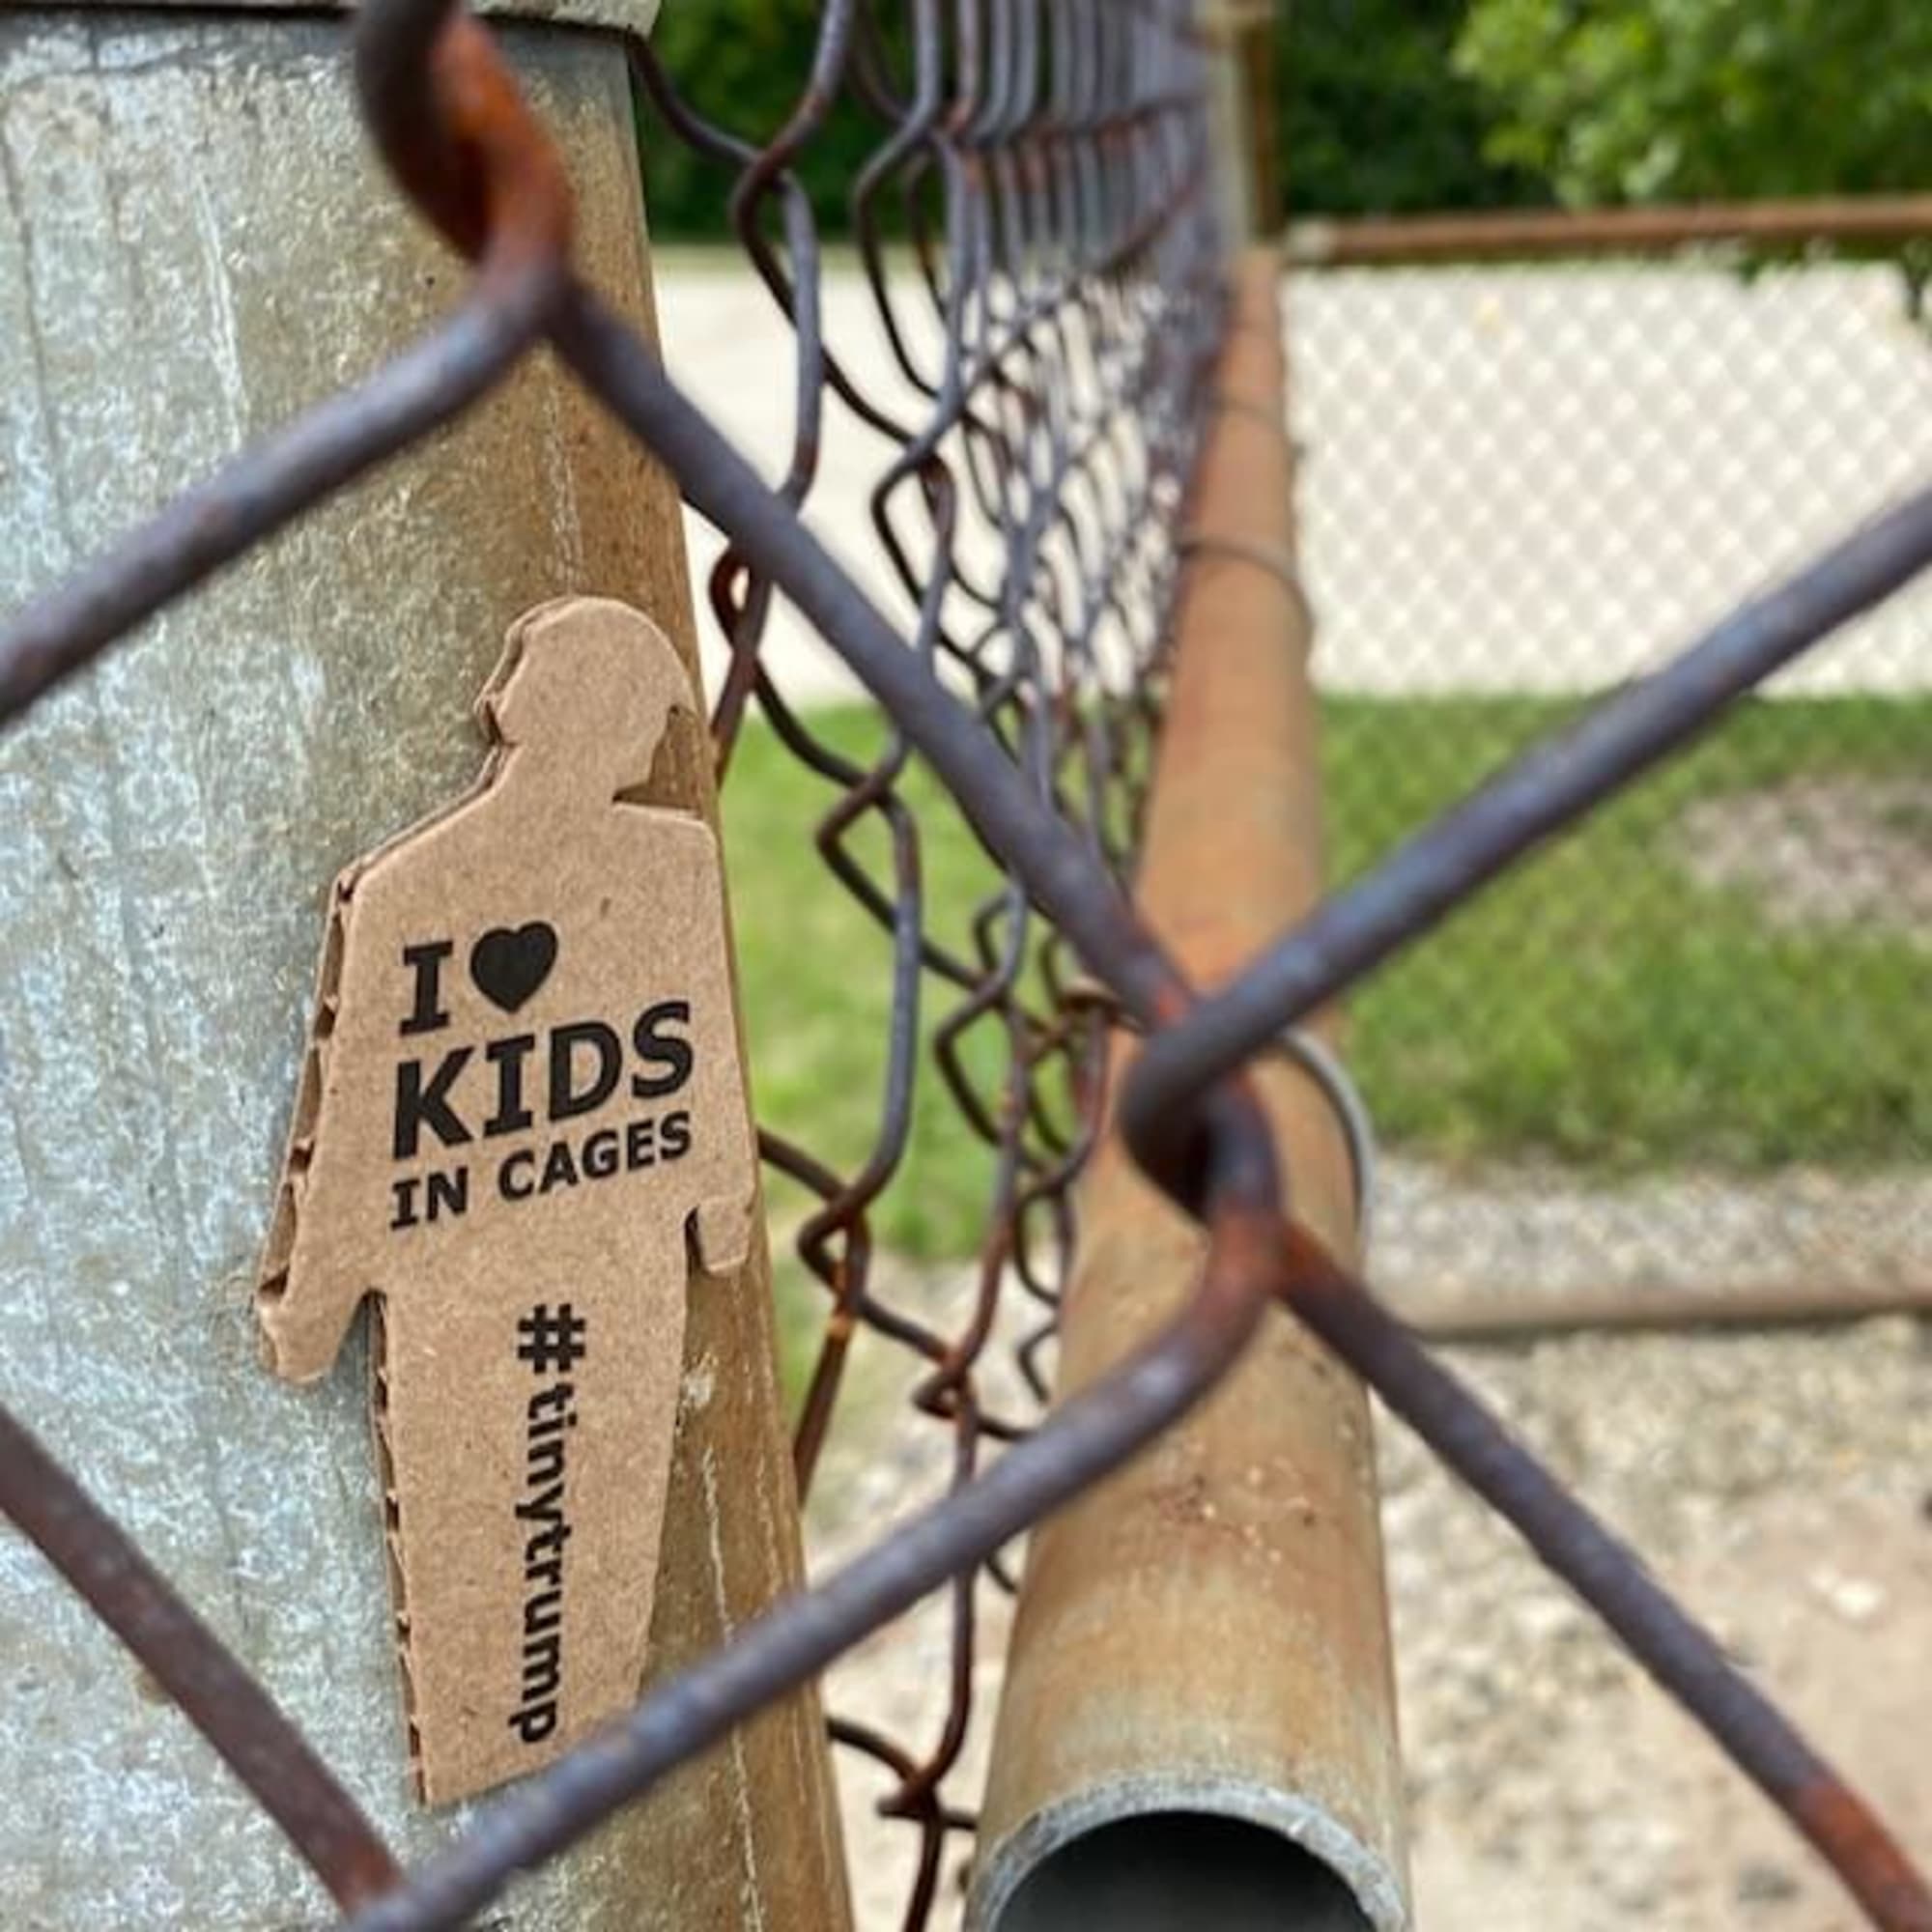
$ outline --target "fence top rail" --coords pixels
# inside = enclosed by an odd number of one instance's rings
[[[1539,211],[1302,220],[1290,225],[1286,246],[1291,263],[1318,267],[1416,264],[1474,259],[1524,259],[1668,252],[1698,244],[1897,243],[1932,238],[1932,194],[1875,197],[1716,203],[1652,208]]]

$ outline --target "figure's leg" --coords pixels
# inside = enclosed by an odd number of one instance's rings
[[[384,1343],[379,1410],[393,1501],[392,1537],[421,1789],[440,1804],[535,1769],[635,1698],[643,1662],[678,1405],[686,1290],[684,1255],[619,1259],[614,1251],[546,1256],[547,1265],[503,1266],[490,1292],[456,1310],[412,1320],[406,1303],[392,1312]]]

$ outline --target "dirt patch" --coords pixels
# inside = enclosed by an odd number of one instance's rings
[[[1920,1861],[1932,1854],[1932,1757],[1922,1746],[1932,1715],[1922,1661],[1932,1650],[1932,1525],[1924,1511],[1932,1435],[1932,1351],[1914,1323],[1898,1319],[1816,1334],[1589,1337],[1452,1357],[1520,1434],[1547,1456],[1877,1805]],[[1698,1932],[1717,1925],[1759,1925],[1780,1932],[1850,1932],[1861,1920],[1821,1862],[1497,1520],[1454,1483],[1405,1430],[1378,1431],[1417,1911],[1430,1932]]]
[[[1707,800],[1691,808],[1682,819],[1683,862],[1693,879],[1704,886],[1744,889],[1753,895],[1768,922],[1780,927],[1874,928],[1932,941],[1932,781],[1834,778],[1804,780],[1759,791]]]

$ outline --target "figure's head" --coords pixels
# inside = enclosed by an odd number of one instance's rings
[[[499,743],[524,754],[529,764],[569,772],[576,782],[608,795],[643,784],[672,714],[696,710],[690,682],[672,645],[647,617],[620,603],[608,599],[565,598],[528,611],[512,629],[502,661],[478,700],[485,726]]]

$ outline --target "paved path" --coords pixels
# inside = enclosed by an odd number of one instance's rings
[[[1932,338],[1904,318],[1896,278],[1886,269],[1813,269],[1746,283],[1720,270],[1598,267],[1522,270],[1339,271],[1295,282],[1289,298],[1297,433],[1306,450],[1302,501],[1307,574],[1321,624],[1320,663],[1331,687],[1384,692],[1579,689],[1634,675],[1771,576],[1920,480],[1932,479]],[[792,438],[792,338],[760,286],[732,257],[671,253],[660,270],[668,352],[681,380],[775,481]],[[894,450],[828,396],[823,456],[810,501],[812,523],[895,617],[911,617],[869,526],[869,493]],[[1932,690],[1932,588],[1902,598],[1785,683],[1788,690]],[[919,401],[895,374],[866,286],[851,267],[834,267],[825,285],[826,336],[877,394],[912,412]],[[854,691],[835,658],[793,613],[778,613],[768,658],[796,700],[819,701]],[[702,579],[719,542],[693,519],[693,552]]]
[[[1746,282],[1725,271],[1627,266],[1507,270],[1338,272],[1298,282],[1289,296],[1297,429],[1306,452],[1301,496],[1308,575],[1330,682],[1370,691],[1583,689],[1641,672],[1774,576],[1796,567],[1858,521],[1932,477],[1932,336],[1905,317],[1897,276],[1886,268],[1814,268]],[[1816,655],[1782,689],[1900,691],[1932,689],[1932,588],[1905,596]]]

